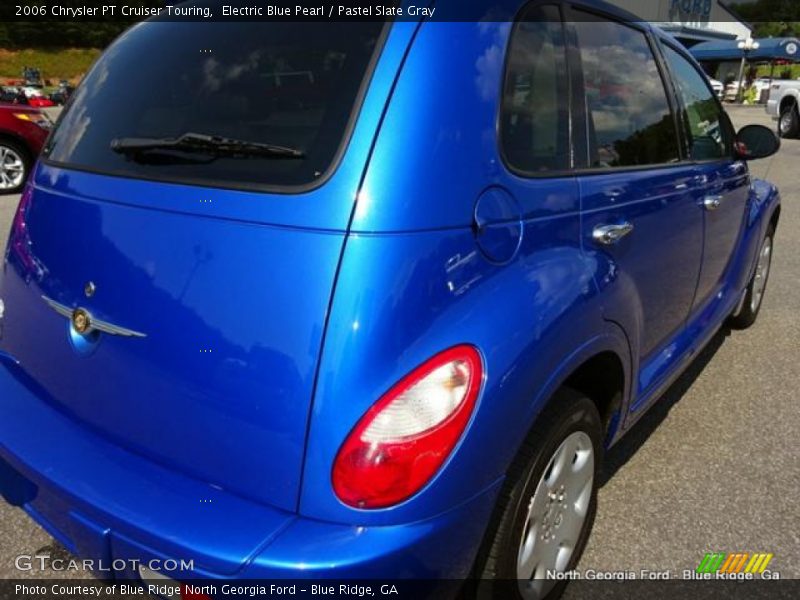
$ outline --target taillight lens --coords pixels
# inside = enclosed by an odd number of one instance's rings
[[[483,376],[482,360],[474,346],[461,345],[442,352],[418,367],[389,390],[361,419],[340,448],[334,464],[332,479],[335,493],[342,502],[357,508],[381,508],[401,502],[420,490],[434,475],[453,450],[467,425],[473,412]]]

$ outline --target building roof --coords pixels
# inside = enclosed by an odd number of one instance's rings
[[[695,43],[719,40],[733,40],[737,39],[737,34],[713,30],[708,28],[700,28],[668,23],[656,23],[660,28],[678,39],[682,41],[691,40]]]
[[[760,48],[747,52],[748,60],[776,60],[781,59],[785,60],[800,61],[800,39],[794,38],[766,38],[757,40]],[[690,51],[697,60],[740,60],[744,55],[744,51],[738,47],[738,41],[711,41],[698,44],[692,47]]]

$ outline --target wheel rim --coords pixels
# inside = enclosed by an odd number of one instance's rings
[[[780,120],[780,129],[782,134],[788,134],[792,128],[793,122],[793,116],[791,112],[787,111],[782,116]]]
[[[755,313],[762,302],[771,265],[772,249],[772,237],[767,237],[764,242],[760,251],[753,282],[751,301],[751,312]]]
[[[579,431],[571,434],[565,439],[552,456],[529,502],[528,511],[519,546],[517,565],[517,576],[521,593],[527,599],[539,599],[546,595],[556,583],[555,578],[547,578],[547,571],[565,572],[578,544],[588,512],[592,494],[594,478],[594,450],[591,439],[586,433]]]
[[[23,182],[25,174],[25,166],[22,158],[14,149],[4,146],[0,146],[0,189],[5,190],[15,189],[20,186]]]

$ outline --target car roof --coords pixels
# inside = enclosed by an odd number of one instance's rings
[[[618,6],[602,0],[576,0],[570,3],[578,7],[583,7],[603,12],[622,20],[644,24],[648,29],[653,29],[650,24],[634,14]]]
[[[447,21],[449,16],[455,16],[467,14],[473,17],[497,14],[509,16],[508,10],[514,11],[514,18],[519,17],[519,12],[527,6],[538,3],[545,4],[560,4],[562,1],[579,9],[585,9],[591,12],[598,13],[620,21],[631,23],[649,32],[660,40],[668,42],[675,48],[687,59],[698,67],[701,67],[684,45],[668,32],[648,21],[619,6],[603,0],[527,0],[455,0],[436,0],[436,4],[443,8],[444,17],[438,16]],[[490,15],[487,20],[492,20]]]
[[[663,39],[676,41],[673,36],[631,12],[615,4],[602,0],[457,0],[436,0],[437,7],[443,9],[436,17],[445,20],[469,20],[475,18],[492,20],[491,15],[508,15],[508,11],[512,10],[517,13],[527,6],[539,3],[544,4],[559,4],[563,1],[579,9],[585,9],[592,12],[600,13],[615,19],[636,24]]]
[[[609,3],[603,0],[573,0],[569,3],[577,7],[584,7],[624,21],[634,23],[646,29],[662,41],[667,42],[685,58],[692,63],[699,69],[704,72],[700,64],[682,43],[670,33],[632,13],[618,6]]]

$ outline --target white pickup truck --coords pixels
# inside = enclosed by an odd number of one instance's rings
[[[779,122],[778,131],[782,138],[795,138],[800,136],[800,80],[782,80],[773,82],[770,89],[770,94],[766,109],[769,114]]]

